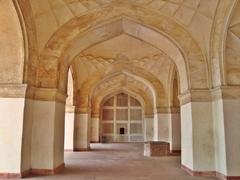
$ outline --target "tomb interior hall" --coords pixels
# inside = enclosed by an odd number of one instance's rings
[[[240,180],[240,4],[240,0],[0,0],[0,180],[9,179],[49,180],[53,179],[74,180],[214,180]]]

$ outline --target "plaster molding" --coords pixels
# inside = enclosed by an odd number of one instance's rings
[[[0,84],[0,97],[3,98],[25,98],[27,90],[27,84]]]
[[[222,86],[212,89],[212,100],[214,101],[222,99],[236,99],[240,100],[240,86]]]
[[[213,89],[207,90],[195,90],[195,89],[188,91],[184,93],[179,96],[180,104],[182,105],[186,104],[190,102],[210,102],[222,99],[240,99],[240,86],[220,86],[218,87]]]
[[[91,118],[100,118],[100,114],[96,113],[92,113],[91,116]]]
[[[34,87],[30,88],[30,99],[44,101],[55,101],[63,103],[67,102],[66,101],[67,95],[63,93],[58,91],[58,89],[54,88],[37,88]]]
[[[76,107],[75,109],[75,113],[78,114],[89,114],[87,113],[91,111],[91,108],[85,107]]]
[[[211,91],[207,89],[193,89],[189,90],[179,96],[179,100],[181,105],[188,104],[186,103],[193,102],[211,102],[212,100]]]
[[[163,113],[166,114],[164,113],[169,114],[176,113],[180,113],[180,107],[157,107],[156,112],[157,113],[161,113],[159,114]]]

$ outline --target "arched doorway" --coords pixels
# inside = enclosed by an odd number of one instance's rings
[[[144,128],[143,117],[144,111],[142,106],[140,102],[135,98],[129,95],[124,93],[120,93],[109,98],[103,103],[101,111],[101,142],[142,142],[144,139]]]

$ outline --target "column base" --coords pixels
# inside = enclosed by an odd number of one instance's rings
[[[75,148],[74,147],[73,152],[79,152],[86,151],[90,151],[90,147],[86,148]]]
[[[64,163],[62,164],[57,167],[53,169],[31,169],[24,171],[20,173],[0,173],[0,178],[12,178],[17,179],[30,177],[32,175],[52,175],[62,172],[64,169],[65,165]]]
[[[208,177],[216,177],[216,172],[214,171],[194,171],[187,167],[183,165],[180,167],[186,172],[192,176]]]
[[[216,177],[222,180],[240,180],[240,176],[227,176],[218,172],[216,172]]]
[[[36,175],[52,175],[62,172],[64,169],[65,165],[64,163],[62,164],[57,167],[53,169],[31,169],[31,174]]]
[[[207,177],[217,177],[218,179],[225,180],[240,180],[240,176],[227,176],[215,171],[194,171],[187,167],[183,165],[182,164],[181,168],[190,175],[192,176]]]
[[[25,178],[30,176],[31,172],[30,168],[29,170],[24,171],[20,173],[0,173],[0,178],[15,178],[13,179],[17,178],[15,179],[20,178]]]

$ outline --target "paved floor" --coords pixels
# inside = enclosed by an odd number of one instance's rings
[[[65,152],[65,159],[66,167],[63,173],[57,175],[45,177],[26,178],[30,180],[33,179],[40,180],[55,179],[68,180],[66,179],[77,180],[202,180],[207,179],[205,180],[216,179],[214,178],[208,178],[192,177],[187,174],[181,170],[180,165],[180,157],[148,158],[143,156],[143,144],[95,144],[91,145],[93,151],[89,152],[78,152],[80,153],[72,152]]]

